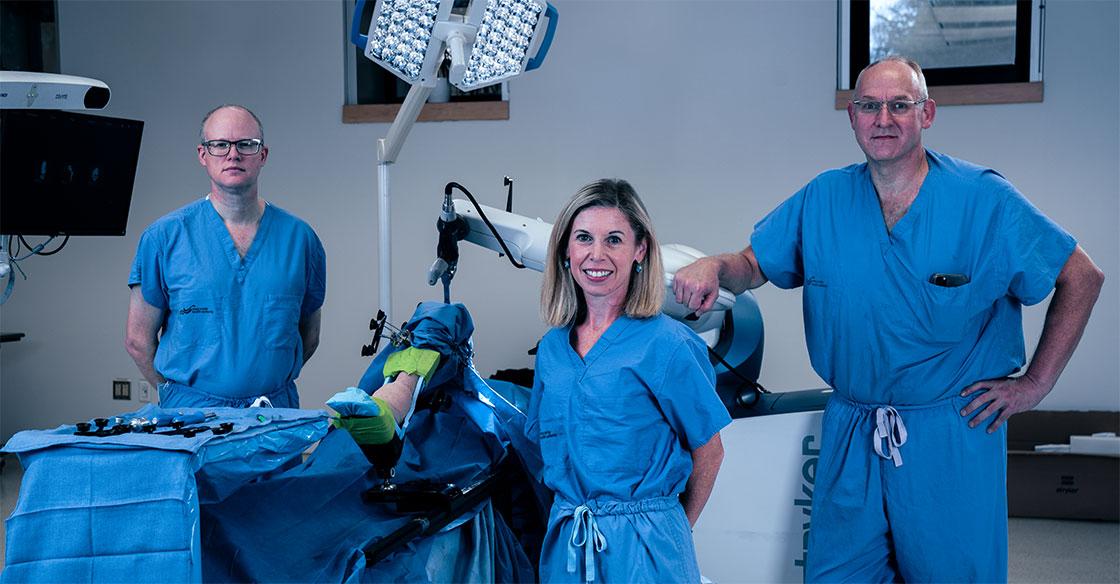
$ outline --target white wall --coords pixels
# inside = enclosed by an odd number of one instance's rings
[[[862,159],[841,112],[832,108],[835,73],[836,6],[834,1],[664,2],[559,1],[560,24],[552,51],[542,68],[512,81],[510,121],[419,124],[394,166],[394,320],[403,321],[415,301],[440,297],[424,280],[436,245],[434,225],[443,184],[455,179],[495,206],[503,200],[502,175],[517,179],[515,210],[551,220],[566,197],[589,180],[611,175],[631,180],[648,203],[663,241],[685,243],[711,253],[742,248],[755,221],[820,171]],[[328,290],[321,347],[298,381],[304,406],[313,407],[359,378],[369,360],[357,356],[376,303],[375,143],[388,124],[342,125],[344,21],[341,1],[119,2],[60,0],[62,71],[105,80],[114,92],[108,114],[147,122],[127,236],[119,238],[75,238],[61,255],[24,262],[29,275],[0,313],[3,330],[26,332],[26,339],[0,348],[0,440],[21,429],[47,427],[140,406],[110,400],[113,377],[140,378],[122,345],[127,303],[126,280],[138,236],[152,220],[204,193],[209,185],[193,154],[200,116],[224,101],[245,103],[264,119],[271,155],[262,180],[262,196],[311,222],[328,251]],[[1050,1],[1047,11],[1045,103],[941,108],[926,143],[935,149],[998,168],[1046,213],[1070,230],[1110,276],[1080,348],[1044,408],[1118,410],[1118,212],[1120,3],[1091,1]],[[545,330],[537,319],[538,273],[514,270],[492,253],[466,246],[452,294],[471,308],[477,323],[477,364],[481,372],[532,365],[526,351]],[[767,323],[767,351],[761,382],[776,391],[821,386],[808,364],[801,321],[800,294],[767,287],[757,292]],[[1026,333],[1032,351],[1046,304],[1027,310]]]

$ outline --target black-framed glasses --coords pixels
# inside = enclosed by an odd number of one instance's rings
[[[877,115],[885,104],[888,112],[892,115],[898,117],[904,116],[910,113],[915,108],[926,102],[928,98],[924,98],[918,101],[899,99],[887,101],[871,100],[854,100],[850,102],[856,107],[857,113],[868,115]]]
[[[238,153],[244,155],[253,155],[259,153],[263,145],[263,140],[259,139],[243,139],[231,142],[227,140],[210,140],[201,142],[201,145],[205,147],[207,153],[213,156],[225,156],[230,152],[231,146],[236,148]]]

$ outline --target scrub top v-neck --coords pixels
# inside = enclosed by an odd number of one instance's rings
[[[303,348],[298,326],[301,318],[321,308],[325,293],[325,254],[317,236],[306,223],[272,204],[266,206],[253,241],[242,259],[220,215],[209,201],[202,198],[158,220],[142,234],[129,285],[139,285],[146,302],[166,311],[166,322],[154,362],[156,370],[171,382],[214,395],[235,398],[267,394],[295,380],[301,368]]]
[[[888,232],[866,162],[822,173],[756,225],[751,243],[765,277],[781,288],[803,287],[803,305],[807,343],[813,368],[838,393],[857,402],[909,405],[930,403],[952,396],[974,381],[1010,375],[1026,362],[1020,308],[1041,301],[1052,289],[1057,276],[1077,242],[1040,212],[997,172],[927,150],[928,173],[908,212]],[[935,274],[962,276],[967,283],[945,287],[930,281]]]

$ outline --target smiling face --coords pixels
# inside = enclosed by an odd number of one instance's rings
[[[569,269],[589,308],[608,306],[621,308],[626,302],[634,262],[641,262],[645,256],[648,244],[644,241],[638,241],[634,231],[623,212],[614,207],[589,207],[579,212],[573,220],[567,244],[567,258],[570,263]]]
[[[931,99],[902,115],[896,116],[888,112],[886,107],[880,108],[875,114],[861,113],[851,104],[847,105],[850,121],[858,144],[870,163],[884,163],[917,156],[924,152],[921,140],[921,132],[932,125],[936,107]],[[920,88],[916,72],[904,63],[896,61],[884,61],[862,72],[853,96],[854,100],[887,102],[894,100],[918,101],[926,97],[920,94]]]
[[[212,183],[212,189],[228,192],[245,192],[255,187],[261,170],[265,163],[268,153],[267,147],[262,147],[258,154],[246,155],[240,154],[233,145],[225,156],[209,155],[204,146],[198,145],[199,162],[207,171]],[[252,116],[241,108],[227,107],[215,111],[206,122],[203,129],[203,141],[224,140],[232,143],[244,139],[261,138],[261,132]]]

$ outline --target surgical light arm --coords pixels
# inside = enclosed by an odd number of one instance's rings
[[[351,22],[350,40],[370,59],[412,86],[386,136],[378,140],[378,196],[379,300],[382,310],[392,316],[391,271],[390,170],[437,81],[439,68],[445,57],[450,57],[452,83],[462,90],[467,91],[495,84],[540,66],[546,56],[555,32],[558,16],[556,9],[542,0],[377,0],[372,17],[368,22],[363,17],[367,0],[357,0]]]

